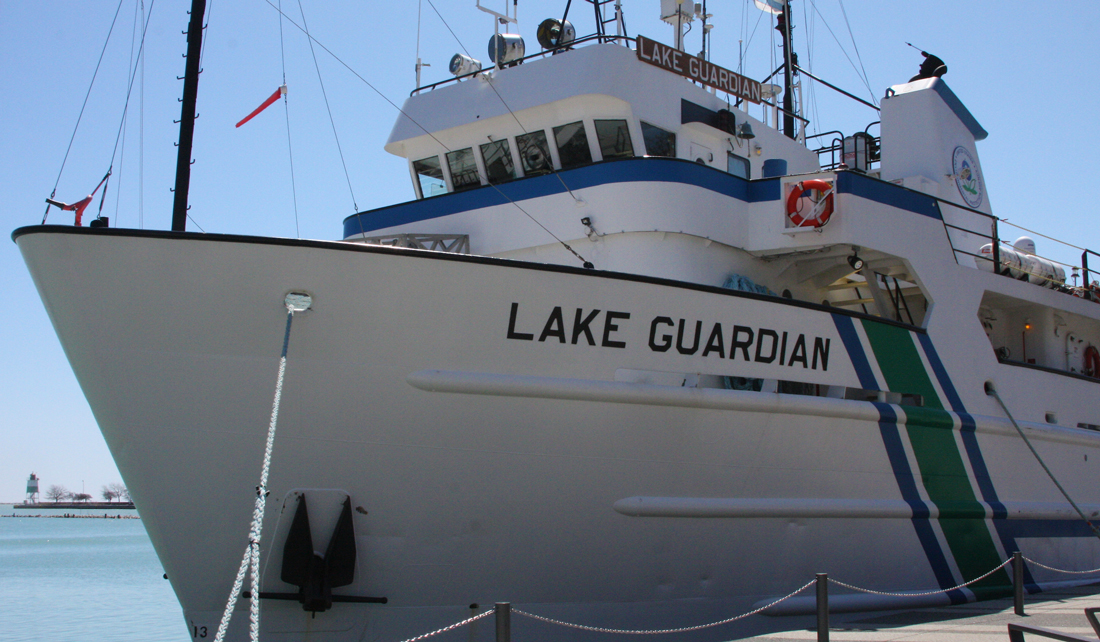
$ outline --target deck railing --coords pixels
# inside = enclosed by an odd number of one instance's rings
[[[961,265],[969,263],[967,259],[960,260],[960,255],[972,258],[975,267],[989,270],[1002,275],[1023,280],[1035,277],[1039,280],[1051,280],[1049,275],[1038,274],[1028,270],[1026,266],[1008,266],[1002,259],[1002,227],[1011,227],[1029,235],[1037,236],[1054,243],[1059,250],[1033,255],[1065,270],[1066,277],[1065,282],[1055,284],[1052,288],[1100,303],[1100,282],[1091,279],[1092,275],[1088,267],[1088,254],[1100,258],[1100,254],[1095,252],[1023,227],[970,207],[933,196],[939,210],[957,263]],[[1081,251],[1080,265],[1063,258],[1053,258],[1052,254],[1067,255],[1070,250]],[[989,254],[981,253],[981,247],[991,245]]]

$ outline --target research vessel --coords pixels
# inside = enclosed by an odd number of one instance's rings
[[[683,49],[683,25],[707,18],[691,3],[662,2],[662,18],[675,27],[672,45],[626,31],[617,4],[597,3],[596,33],[577,38],[566,20],[540,25],[541,52],[528,56],[517,34],[494,35],[492,68],[461,54],[451,61],[454,80],[417,88],[403,105],[385,150],[407,161],[415,199],[347,217],[340,240],[308,240],[91,226],[39,225],[13,232],[60,340],[181,604],[189,635],[214,638],[229,596],[240,597],[227,639],[248,639],[248,603],[259,598],[259,635],[265,640],[403,640],[483,613],[497,602],[559,621],[612,629],[664,629],[704,624],[766,605],[825,572],[854,585],[910,595],[832,594],[833,608],[863,610],[961,602],[1009,594],[1013,579],[1002,563],[1016,551],[1057,569],[1100,568],[1100,543],[1088,521],[1100,514],[1096,482],[1100,456],[1100,305],[1085,251],[1075,284],[1027,238],[1003,239],[983,179],[977,143],[987,134],[935,68],[885,91],[878,124],[832,141],[808,137],[791,86],[760,83]],[[696,634],[726,640],[799,621],[782,614],[813,613],[813,595],[801,594],[750,620]],[[233,584],[243,550],[259,550],[259,592]],[[1028,590],[1087,580],[1026,564]],[[526,640],[579,634],[513,615]],[[266,499],[261,539],[249,533],[258,493]],[[257,485],[270,429],[276,427],[267,482]],[[491,619],[446,636],[492,637]],[[787,57],[785,74],[806,73]]]

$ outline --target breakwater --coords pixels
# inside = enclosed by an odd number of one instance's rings
[[[29,509],[66,510],[132,510],[136,508],[133,502],[45,502],[29,503],[12,504],[13,508],[23,510]]]

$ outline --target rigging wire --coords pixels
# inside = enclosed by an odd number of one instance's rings
[[[582,262],[585,268],[595,267],[578,253],[567,243],[552,232],[505,193],[498,186],[488,183],[502,196],[545,231]],[[529,133],[527,129],[520,121],[517,116],[494,85],[491,77],[486,77],[486,82],[520,128],[525,134]],[[451,28],[435,6],[432,0],[428,0],[429,4],[462,49],[469,56],[469,51]],[[552,172],[575,203],[584,202],[575,195],[558,172]]]
[[[826,28],[844,55],[863,82],[872,97],[872,101],[877,105],[877,98],[874,94],[866,77],[861,75],[855,63],[849,55],[840,41],[829,25],[823,14],[819,10],[814,0],[810,0],[811,5],[822,21],[822,23]]]
[[[129,74],[128,86],[121,119],[114,147],[112,151],[111,164],[113,166],[125,126],[128,112],[129,104],[135,79],[137,75],[138,65],[133,64],[132,70],[128,69]],[[141,59],[144,54],[144,47],[146,34],[149,26],[148,20],[143,27],[141,40],[138,49],[138,58]],[[152,10],[155,0],[150,3],[150,19]]]
[[[775,15],[768,13],[769,19],[768,31],[769,33],[769,58],[770,68],[778,70],[780,66],[777,62],[776,56],[777,50],[775,39],[777,26]],[[773,98],[778,104],[778,97]],[[784,91],[788,90],[784,87]],[[776,126],[778,130],[778,122]]]
[[[203,31],[207,31],[207,28],[210,23],[210,18],[212,14],[212,8],[215,0],[207,0],[206,10],[204,12],[204,19],[206,23],[202,27]],[[206,48],[205,44],[206,36],[209,34],[204,34],[203,42],[204,42],[202,49],[200,52],[199,63],[199,73],[202,74],[202,65]]]
[[[140,67],[139,102],[139,146],[138,209],[138,228],[143,230],[144,184],[144,93],[145,63],[146,57],[143,55],[138,58]],[[145,24],[147,19],[145,9],[144,0],[140,0],[141,16],[142,23]]]
[[[472,57],[469,51],[457,36],[435,6],[432,0],[428,0],[429,5],[440,19],[459,45],[467,55]],[[515,121],[524,132],[528,133],[526,128],[521,123],[516,115],[494,86],[490,81],[489,85]]]
[[[501,95],[493,83],[490,81],[487,83],[524,133],[525,134],[529,133],[526,127],[519,121],[518,117]],[[428,0],[429,4],[459,45],[468,56],[472,57],[469,51],[454,32],[435,6],[432,0]],[[553,172],[563,187],[576,202],[580,202],[580,199],[575,196],[558,172]]]
[[[359,211],[347,168],[329,103],[320,70],[314,46],[315,38],[309,34],[303,7],[301,0],[298,0],[299,7],[302,17],[303,26],[300,27],[307,37],[324,99],[330,120],[339,154],[353,202],[353,206],[357,214]],[[285,15],[277,6],[276,9],[281,15]]]
[[[291,25],[303,32],[312,43],[314,42],[334,59],[396,110],[438,144],[443,149],[451,151],[449,147],[444,144],[418,121],[391,100],[387,96],[306,30],[279,10],[272,0],[265,0],[271,7],[282,14]],[[490,183],[491,187],[556,240],[581,261],[586,268],[591,268],[592,264],[586,260],[570,246],[554,234],[508,196],[497,186]]]
[[[131,59],[128,69],[129,81],[121,119],[110,161],[107,178],[113,173],[114,164],[125,129],[130,99],[132,94],[133,85],[140,65],[135,64],[131,52]],[[145,38],[149,24],[147,20],[143,26],[142,35],[137,54],[139,60],[143,58]],[[98,217],[101,217],[107,188],[104,184],[104,192],[101,197]],[[150,16],[154,3],[150,2]]]
[[[816,41],[815,21],[813,19],[813,14],[808,13],[806,2],[802,3],[803,13],[803,24],[805,25],[806,39],[807,64],[811,75],[813,72],[813,66],[814,58],[813,54]],[[813,115],[813,130],[815,134],[820,132],[819,126],[820,116],[816,94],[816,84],[811,77],[807,79],[809,80],[806,90],[807,98],[805,102],[810,105],[810,110]],[[803,109],[806,110],[806,105],[803,105]]]
[[[122,133],[122,148],[123,152],[119,159],[119,176],[116,192],[114,215],[117,225],[120,203],[122,182],[122,176],[124,165],[126,142],[126,138],[129,122],[127,119],[124,123],[125,130]],[[127,70],[128,76],[131,68],[136,69],[134,58],[134,47],[137,40],[138,26],[139,28],[138,15],[139,5],[135,2],[134,16],[134,20],[131,37],[131,45]]]
[[[289,165],[291,177],[292,200],[296,232],[297,237],[301,239],[296,193],[296,184],[293,159],[293,153],[291,139],[288,96],[285,91],[282,96],[283,100],[287,133]],[[286,87],[286,73],[284,39],[283,28],[283,21],[281,9],[281,0],[279,0],[280,15],[279,20],[280,49],[282,69],[282,86]]]
[[[84,100],[82,105],[71,137],[67,148],[54,186],[51,192],[50,199],[54,197],[62,175],[84,112],[105,53],[122,6],[123,0],[119,0],[119,3],[115,13],[98,60]],[[50,204],[47,204],[42,223],[45,224],[49,211]]]
[[[272,8],[279,12],[286,20],[290,24],[302,32],[311,42],[317,45],[385,101],[445,149],[447,147],[422,125],[401,108],[338,56],[313,36],[304,28],[276,7],[271,0],[265,0]]]
[[[845,8],[843,0],[838,0],[841,11],[845,21],[854,50],[862,72],[862,77],[865,85],[868,89],[871,95],[872,102],[878,107],[878,104],[875,92],[871,89],[868,76],[860,55],[857,42],[852,31],[851,26]]]

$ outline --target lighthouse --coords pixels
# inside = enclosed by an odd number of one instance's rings
[[[30,504],[37,503],[39,499],[39,478],[32,472],[27,481],[25,504]]]

